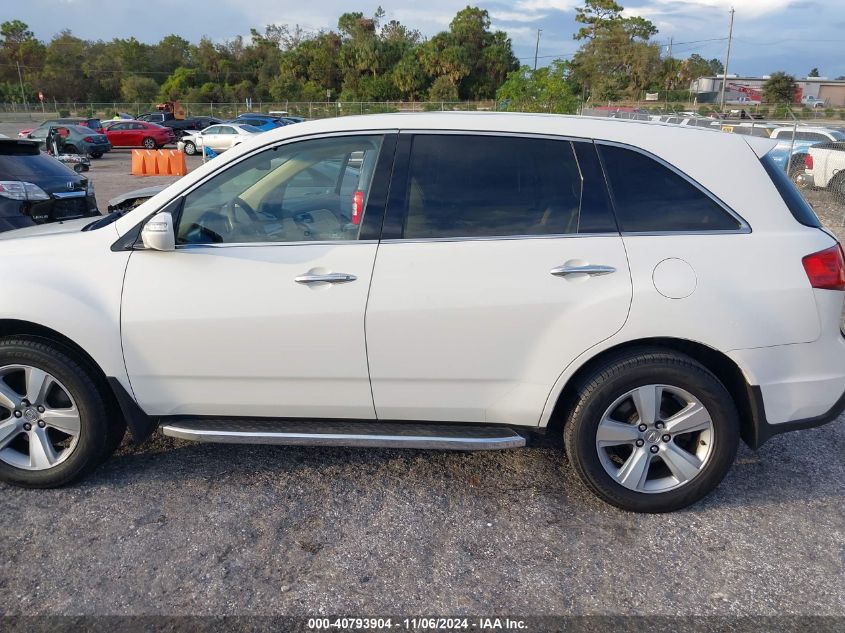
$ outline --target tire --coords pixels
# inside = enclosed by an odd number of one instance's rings
[[[150,137],[147,137],[143,139],[142,144],[145,149],[151,150],[156,149],[156,143],[154,139]]]
[[[98,159],[102,157],[104,153],[100,152],[93,152],[89,154],[92,159]]]
[[[33,420],[30,431],[24,428],[6,434],[0,452],[0,480],[15,485],[33,488],[50,488],[65,485],[87,474],[107,457],[110,446],[115,445],[118,435],[123,439],[119,422],[110,430],[108,406],[89,369],[68,353],[65,348],[39,338],[9,337],[0,340],[0,411],[0,424],[15,420]],[[49,375],[54,380],[41,382],[42,385],[50,385],[44,398],[37,398],[36,402],[43,402],[47,408],[44,413],[35,413],[35,405],[16,409],[24,415],[17,416],[7,408],[8,401],[3,395],[18,395],[27,390],[20,376],[28,376],[20,367],[37,369]],[[64,436],[52,423],[67,425],[68,417],[56,417],[54,407],[76,414],[76,436]],[[48,438],[50,457],[44,457],[38,465],[29,446],[36,435]],[[70,398],[70,404],[75,410],[67,408],[67,399],[62,403],[55,398]],[[33,418],[43,416],[45,427],[40,429],[42,422],[36,423]],[[47,456],[47,451],[38,453]]]
[[[845,202],[845,171],[837,174],[834,177],[830,182],[829,189],[836,200],[840,202]]]
[[[73,170],[77,173],[82,173],[84,170],[84,165],[80,164],[76,164],[73,166]]]
[[[564,427],[564,441],[567,455],[582,482],[603,501],[628,511],[654,513],[673,511],[691,505],[711,492],[720,483],[733,463],[739,442],[739,423],[735,403],[721,382],[705,367],[685,355],[657,348],[642,348],[611,357],[576,384],[575,404]],[[696,401],[704,410],[688,408],[687,412],[698,411],[697,417],[688,416],[688,424],[709,425],[706,430],[683,433],[679,407],[695,407]],[[653,424],[645,425],[648,420],[640,417],[639,409],[648,410],[643,404],[651,393],[660,395]]]
[[[62,148],[61,153],[68,154],[78,154],[79,152],[75,145],[66,145]]]
[[[197,149],[193,142],[188,141],[184,141],[184,153],[187,155],[194,155],[197,153]]]

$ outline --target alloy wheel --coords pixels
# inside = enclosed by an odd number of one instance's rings
[[[714,427],[710,414],[701,402],[686,390],[671,385],[649,384],[630,390],[615,400],[602,416],[596,432],[596,449],[605,471],[620,485],[640,493],[662,493],[688,484],[702,472],[713,451]]]
[[[66,460],[77,446],[80,434],[80,413],[72,396],[66,387],[53,376],[44,370],[26,365],[7,365],[0,368],[0,461],[17,468],[28,470],[45,470],[56,466]]]

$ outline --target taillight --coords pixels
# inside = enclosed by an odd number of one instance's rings
[[[805,158],[805,168],[809,170],[812,170],[814,166],[814,160],[812,155],[808,154]]]
[[[94,141],[93,137],[87,136],[85,137],[84,137],[83,141],[89,143],[93,143]]]
[[[838,244],[830,248],[804,257],[802,261],[807,275],[813,288],[833,290],[845,290],[845,258],[841,245]]]
[[[353,193],[352,208],[352,224],[359,225],[363,211],[363,191],[358,190]]]

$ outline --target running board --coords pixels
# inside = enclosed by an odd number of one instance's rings
[[[526,439],[508,427],[440,424],[330,420],[274,420],[184,419],[163,424],[160,428],[164,435],[189,440],[208,442],[254,444],[369,447],[433,449],[472,451],[517,448],[525,446]]]

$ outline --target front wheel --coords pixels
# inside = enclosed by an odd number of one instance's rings
[[[154,139],[150,137],[146,137],[145,139],[144,137],[142,144],[145,149],[151,150],[156,149],[156,143]]]
[[[634,512],[667,512],[685,507],[704,497],[721,482],[734,460],[739,440],[738,414],[729,393],[714,375],[693,359],[681,354],[657,349],[643,350],[609,359],[577,385],[577,401],[563,432],[568,456],[580,478],[592,492],[608,503]]]
[[[184,153],[187,155],[195,155],[197,151],[196,147],[193,143],[189,141],[184,141]]]
[[[11,337],[0,340],[0,480],[25,487],[47,488],[64,485],[93,469],[105,458],[117,439],[117,433],[110,431],[106,403],[86,367],[68,354],[63,348],[41,339]]]

